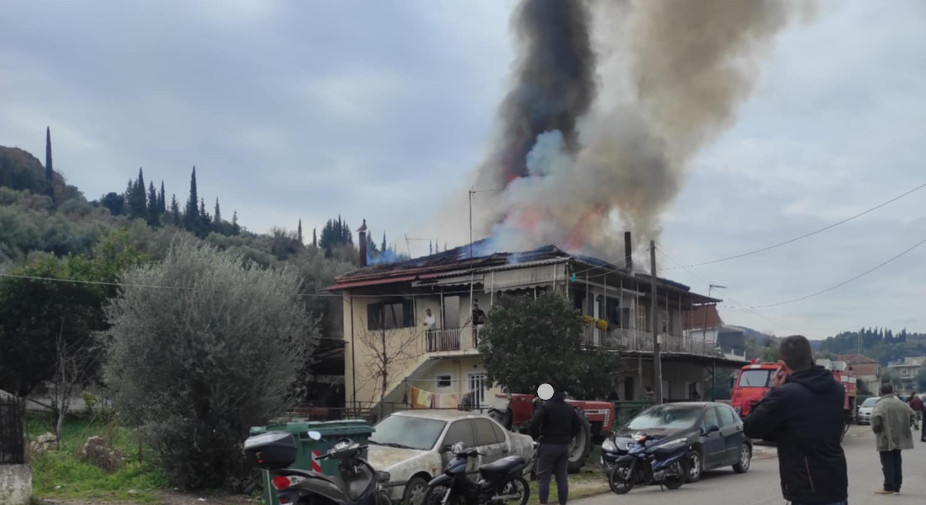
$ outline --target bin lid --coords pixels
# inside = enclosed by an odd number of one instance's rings
[[[301,438],[307,438],[308,431],[317,431],[323,436],[348,436],[364,435],[368,436],[376,430],[367,421],[360,419],[318,422],[310,421],[296,421],[283,424],[279,424],[256,427],[252,427],[250,431],[252,435],[263,433],[269,431],[283,431],[291,433]]]

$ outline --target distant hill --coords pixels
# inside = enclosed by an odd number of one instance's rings
[[[29,191],[38,195],[47,195],[53,198],[56,203],[75,198],[83,198],[79,191],[76,187],[67,185],[63,176],[57,172],[53,172],[51,181],[46,179],[46,170],[40,160],[28,152],[19,148],[0,146],[0,187],[6,187],[19,191]]]

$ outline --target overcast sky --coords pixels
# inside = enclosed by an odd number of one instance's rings
[[[459,242],[466,230],[435,232],[430,219],[446,200],[465,200],[464,179],[483,154],[514,55],[508,22],[514,0],[350,2],[346,1],[283,2],[234,0],[137,2],[111,1],[4,2],[0,26],[0,145],[22,147],[44,160],[44,129],[51,126],[55,168],[93,200],[110,191],[120,192],[142,166],[147,180],[165,181],[167,191],[186,201],[191,167],[196,164],[199,190],[210,209],[218,196],[226,219],[236,209],[242,226],[262,233],[277,225],[294,230],[300,218],[306,231],[341,213],[355,229],[365,217],[378,242],[383,231],[404,250],[404,235]],[[758,85],[732,128],[698,155],[680,198],[664,217],[659,273],[706,293],[710,282],[728,287],[711,293],[725,300],[720,312],[725,321],[783,335],[799,332],[816,339],[865,325],[926,332],[926,244],[864,278],[819,296],[773,308],[745,309],[802,297],[847,280],[926,239],[926,188],[850,223],[793,244],[742,259],[691,269],[670,269],[740,253],[785,240],[848,217],[926,182],[926,8],[922,2],[826,2],[814,22],[781,32],[770,55],[763,59]],[[427,252],[427,242],[411,242],[412,254]]]

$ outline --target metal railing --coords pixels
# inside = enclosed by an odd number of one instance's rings
[[[607,330],[591,327],[586,327],[583,334],[583,344],[587,347],[599,347],[607,349],[653,352],[653,337],[651,333],[641,330],[620,328]],[[679,335],[671,335],[661,334],[660,339],[660,348],[661,352],[689,353],[710,356],[720,355],[718,348],[714,343],[686,337]]]
[[[478,341],[472,327],[463,327],[465,328],[426,330],[425,335],[425,348],[426,352],[435,352],[464,351],[473,350],[478,348]]]
[[[25,450],[22,406],[18,399],[7,397],[0,397],[0,464],[25,464]]]

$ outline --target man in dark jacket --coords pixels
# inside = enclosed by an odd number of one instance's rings
[[[567,471],[569,448],[571,442],[581,429],[580,415],[576,409],[564,401],[566,396],[559,390],[555,390],[551,398],[536,408],[530,424],[530,430],[535,439],[540,436],[540,444],[538,451],[537,469],[539,484],[539,500],[541,505],[546,505],[549,497],[549,485],[552,473],[556,477],[559,505],[565,505],[568,497],[568,482]]]
[[[841,444],[844,427],[843,409],[845,394],[843,386],[823,367],[814,365],[809,341],[804,336],[794,335],[782,340],[779,351],[781,367],[772,379],[772,388],[744,420],[744,432],[749,437],[777,441],[781,487],[784,498],[794,505],[812,504],[821,505],[846,504],[848,491],[847,463]]]

